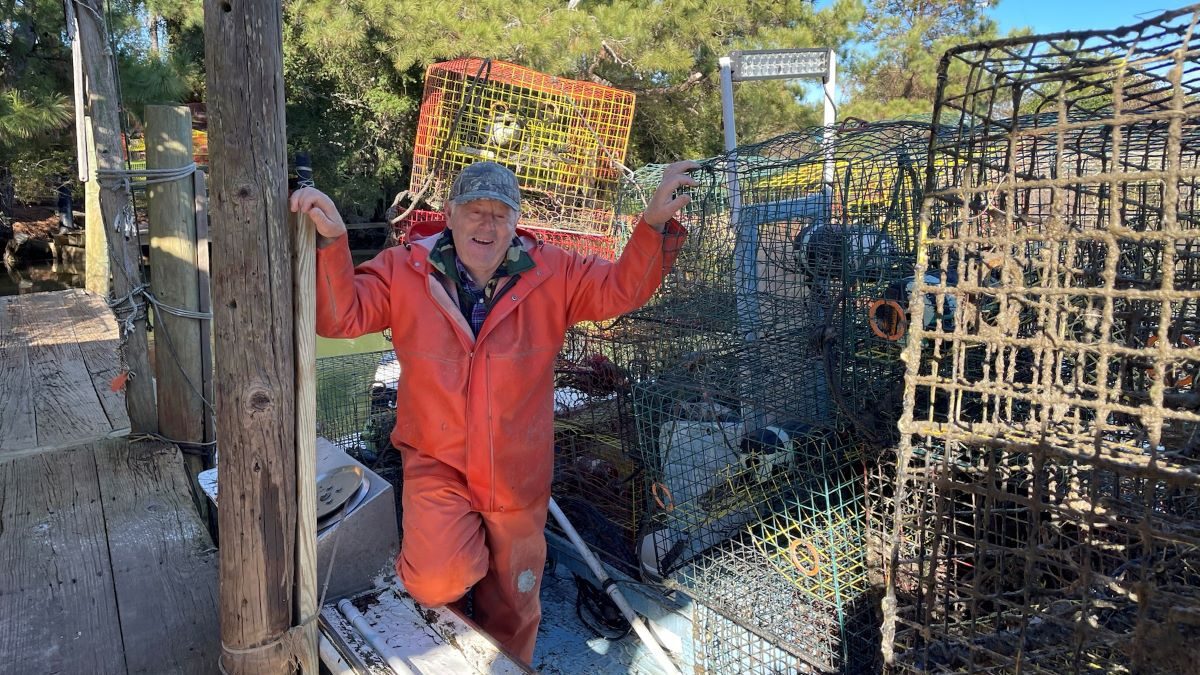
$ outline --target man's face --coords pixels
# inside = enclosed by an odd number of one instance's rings
[[[482,271],[489,275],[485,278],[475,280],[479,283],[486,283],[495,269],[499,267],[515,234],[517,214],[512,208],[500,201],[487,199],[479,199],[460,204],[446,204],[447,225],[451,231],[457,254],[467,269],[472,271],[473,277]]]

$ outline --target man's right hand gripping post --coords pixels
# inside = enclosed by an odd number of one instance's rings
[[[315,226],[318,237],[317,245],[322,248],[346,233],[346,227],[336,207],[330,197],[313,187],[304,187],[293,192],[289,200],[289,205],[292,212],[307,216],[311,219]]]

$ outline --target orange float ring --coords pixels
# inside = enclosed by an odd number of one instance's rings
[[[870,304],[868,312],[868,322],[873,333],[880,338],[891,341],[898,341],[904,336],[906,329],[905,311],[897,301],[892,300],[877,299]],[[896,318],[891,321],[890,330],[885,330],[879,325],[878,310],[884,306],[889,307]]]
[[[792,541],[787,550],[789,559],[796,568],[804,575],[810,577],[816,576],[820,572],[819,561],[819,554],[816,548],[809,541],[797,539]],[[803,565],[797,556],[797,547],[802,543],[805,545],[812,560],[811,566]]]
[[[669,489],[664,483],[657,482],[652,485],[652,495],[656,504],[661,508],[669,512],[674,510],[673,497]],[[660,488],[666,496],[666,503],[661,499],[659,492]]]
[[[1189,387],[1193,384],[1194,378],[1192,374],[1186,374],[1176,382],[1168,371],[1166,386],[1173,388],[1184,388]],[[1196,340],[1188,335],[1181,335],[1178,341],[1181,346],[1189,348],[1193,348],[1197,346]],[[1148,339],[1146,344],[1147,348],[1152,347],[1157,344],[1159,339],[1157,333]],[[1146,367],[1146,374],[1153,379],[1154,376],[1154,367]]]

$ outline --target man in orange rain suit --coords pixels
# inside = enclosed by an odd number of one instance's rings
[[[464,169],[452,186],[445,208],[446,226],[440,233],[389,249],[355,269],[346,240],[346,228],[331,199],[311,187],[292,194],[290,209],[309,215],[317,230],[317,331],[324,337],[349,338],[389,328],[401,371],[397,394],[399,415],[391,437],[403,460],[403,545],[395,566],[407,591],[422,605],[437,606],[457,602],[473,587],[476,622],[514,654],[530,663],[541,613],[539,593],[546,552],[544,532],[553,470],[553,365],[567,328],[577,322],[610,318],[638,308],[650,298],[673,263],[685,234],[674,217],[690,198],[675,191],[697,183],[687,174],[699,165],[684,161],[669,166],[616,264],[546,245],[517,227],[521,198],[515,174],[499,164],[481,161]]]

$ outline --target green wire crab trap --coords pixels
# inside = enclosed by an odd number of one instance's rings
[[[951,320],[911,325],[906,356],[908,362],[888,558],[883,653],[897,670],[909,672],[1194,672],[1200,667],[1194,647],[1200,627],[1200,446],[1197,442],[1200,308],[1200,218],[1197,207],[1200,160],[1200,62],[1194,36],[1200,7],[1188,7],[1121,29],[1000,40],[952,49],[943,59],[935,118],[956,125],[933,141],[915,291],[910,312],[926,297]],[[944,85],[951,71],[964,75],[962,91]]]
[[[915,266],[917,216],[930,124],[905,122],[818,128],[787,135],[700,163],[691,202],[679,219],[690,233],[660,291],[644,306],[610,325],[573,328],[562,356],[563,374],[590,383],[602,372],[617,372],[622,385],[616,393],[588,396],[578,410],[559,415],[560,464],[567,466],[558,488],[592,499],[609,524],[636,513],[636,548],[599,537],[599,549],[633,558],[638,572],[720,610],[736,630],[710,645],[710,663],[740,635],[757,636],[745,643],[747,672],[772,672],[752,651],[767,644],[776,656],[819,669],[867,671],[877,653],[878,633],[866,563],[866,473],[888,436],[886,419],[898,419],[903,368],[899,359],[909,321],[907,295]],[[662,175],[663,166],[639,170],[618,199],[618,215],[635,214]],[[603,479],[579,479],[581,465],[600,470]],[[611,495],[621,503],[621,511],[603,505]],[[603,435],[606,448],[585,448]],[[627,508],[632,484],[642,490]]]
[[[715,673],[759,673],[836,672],[867,675],[879,671],[878,593],[862,593],[844,602],[822,599],[795,584],[769,562],[751,536],[743,535],[721,544],[693,562],[673,587],[690,594],[698,593],[702,596],[693,606],[693,627],[697,665]]]
[[[659,337],[653,327],[621,318],[606,323],[577,325],[568,331],[555,368],[555,470],[552,491],[559,505],[594,550],[625,573],[637,576],[636,547],[637,535],[644,513],[645,476],[644,463],[638,449],[631,396],[634,383],[652,376],[661,368],[648,360],[649,345]]]
[[[641,448],[647,455],[649,530],[639,555],[654,575],[667,576],[689,559],[776,512],[779,500],[798,490],[812,513],[836,510],[863,497],[863,481],[851,479],[888,438],[886,421],[898,419],[903,372],[899,357],[908,323],[907,294],[915,263],[915,227],[930,124],[901,122],[820,128],[787,135],[705,162],[683,222],[690,235],[661,293],[630,319],[657,324],[664,335],[656,346],[667,369],[632,388]],[[861,527],[862,509],[856,509],[853,527]]]

